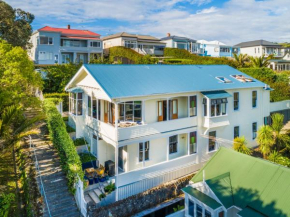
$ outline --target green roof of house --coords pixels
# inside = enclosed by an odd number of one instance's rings
[[[225,207],[229,207],[231,204],[241,208],[249,207],[267,216],[275,217],[276,216],[290,216],[290,169],[259,158],[252,157],[244,154],[239,153],[233,150],[221,147],[217,152],[197,174],[193,177],[192,181],[196,183],[203,180],[203,171],[205,171],[205,176],[206,182],[212,189],[216,195]]]
[[[214,210],[222,206],[222,205],[212,198],[196,189],[189,186],[182,189],[185,193],[186,193],[194,197],[211,208]]]

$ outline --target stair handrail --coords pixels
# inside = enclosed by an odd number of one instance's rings
[[[35,166],[39,174],[40,181],[41,187],[41,193],[43,193],[44,197],[48,212],[49,217],[52,217],[51,214],[49,206],[46,195],[45,190],[42,179],[41,174],[41,170],[40,172],[38,161],[37,156],[35,152],[35,147],[34,145],[33,151],[35,158]],[[32,148],[32,139],[30,135],[27,137],[29,137],[30,143],[30,151]]]

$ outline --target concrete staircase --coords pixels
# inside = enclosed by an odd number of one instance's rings
[[[92,186],[88,186],[84,193],[84,196],[85,200],[89,206],[98,206],[98,205],[100,202],[101,201],[99,197],[102,193],[105,193],[104,188],[104,187],[108,185],[108,183],[106,182],[102,183],[99,183]]]
[[[51,143],[48,138],[48,134],[46,125],[43,122],[39,128],[40,133],[32,136],[32,143],[35,148],[35,151],[38,162],[40,172],[41,176],[37,172],[37,179],[39,188],[41,188],[41,179],[43,184],[46,197],[46,200],[42,191],[44,208],[43,216],[46,217],[52,216],[53,217],[65,217],[63,216],[77,217],[81,216],[76,204],[74,197],[68,190],[67,184],[67,180],[61,168],[60,163],[57,152],[53,147]],[[46,201],[47,199],[48,207]]]

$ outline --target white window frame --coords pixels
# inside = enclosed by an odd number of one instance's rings
[[[138,158],[137,162],[140,163],[148,161],[150,161],[150,141],[145,141],[141,141],[143,142],[139,142],[138,145]],[[148,158],[146,161],[145,156],[145,150],[144,152],[145,144],[147,142],[148,142]],[[142,143],[143,150],[142,151],[142,160],[141,162],[139,157],[140,155],[140,143]]]
[[[54,38],[49,36],[39,36],[38,39],[39,43],[37,44],[42,45],[54,45]],[[40,39],[41,37],[45,37],[48,38],[48,43],[46,44],[42,44],[40,43]],[[52,42],[52,44],[49,43],[50,39],[49,41],[50,38]]]
[[[44,51],[39,51],[38,54],[38,60],[53,60],[53,53]],[[42,54],[43,53],[45,54]]]
[[[90,47],[100,48],[101,46],[101,42],[99,41],[90,41]],[[100,45],[98,46],[93,46],[94,43],[98,43]]]
[[[179,135],[177,135],[179,134],[175,135],[169,136],[168,140],[169,144],[168,145],[168,149],[169,153],[168,154],[170,155],[178,153],[179,149],[178,147],[179,141]],[[174,152],[170,153],[170,143],[171,145],[170,141],[170,137],[174,137],[175,136],[177,137],[176,146],[176,152]]]

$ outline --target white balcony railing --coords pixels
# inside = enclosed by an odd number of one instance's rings
[[[153,123],[149,124],[139,125],[131,127],[125,128],[119,128],[118,131],[118,140],[121,141],[130,139],[134,139],[140,137],[153,135],[175,130],[183,129],[185,128],[197,126],[197,117],[192,117],[188,118],[182,118],[168,121],[158,122]]]
[[[226,126],[230,124],[229,119],[227,115],[223,115],[225,116],[208,117],[204,117],[203,123],[203,127],[208,128],[214,128],[219,127]]]

